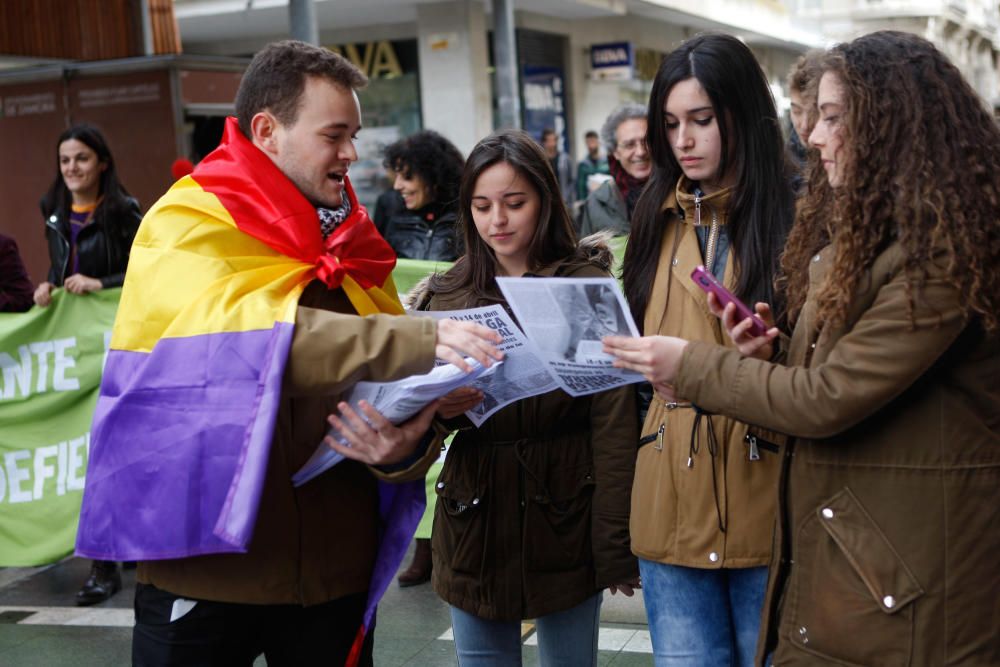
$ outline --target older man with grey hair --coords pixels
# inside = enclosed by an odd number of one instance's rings
[[[604,229],[610,230],[616,235],[627,235],[630,230],[630,220],[640,194],[650,175],[652,166],[646,143],[647,121],[647,108],[637,103],[626,103],[615,108],[604,122],[600,134],[607,151],[611,178],[589,195],[581,210],[580,217],[580,235],[585,236]]]

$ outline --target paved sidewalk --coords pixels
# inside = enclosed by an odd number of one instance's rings
[[[129,665],[135,571],[123,572],[124,589],[110,600],[92,607],[80,608],[73,605],[73,597],[89,571],[89,561],[71,558],[55,565],[42,568],[0,569],[0,664],[21,667],[113,667]],[[392,585],[380,606],[375,639],[375,666],[380,667],[448,667],[457,666],[448,610],[428,584],[405,589]],[[602,613],[599,664],[603,666],[627,667],[652,665],[651,650],[640,595],[630,599],[606,594]],[[523,659],[525,667],[538,665],[537,644],[533,626],[527,622],[524,627]],[[256,665],[263,666],[266,662],[259,658]]]

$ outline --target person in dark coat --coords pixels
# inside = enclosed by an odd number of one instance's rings
[[[33,304],[33,287],[19,254],[16,242],[13,238],[0,234],[0,312],[23,312],[29,310]]]
[[[105,139],[98,128],[81,123],[60,134],[57,143],[57,173],[49,189],[40,202],[51,261],[47,279],[38,285],[34,293],[34,302],[42,308],[50,305],[52,289],[63,287],[70,293],[80,295],[122,285],[132,243],[141,221],[139,205],[119,181],[113,157]],[[88,577],[75,598],[78,605],[92,605],[107,599],[121,588],[120,573],[116,562],[95,560]]]
[[[579,232],[582,237],[606,229],[617,235],[628,235],[631,229],[631,219],[640,195],[651,173],[652,165],[646,140],[647,130],[647,107],[636,103],[626,103],[613,110],[602,125],[601,136],[607,150],[609,171],[612,177],[589,194],[580,211],[579,218]]]
[[[604,588],[630,595],[638,583],[637,563],[629,548],[628,517],[638,429],[633,386],[625,386],[575,399],[560,389],[509,404],[474,429],[462,414],[484,399],[478,390],[459,390],[445,398],[437,414],[448,427],[458,428],[436,487],[438,499],[433,528],[433,587],[450,606],[459,665],[518,665],[521,657],[520,624],[523,619],[536,619],[541,665],[596,665],[598,620]],[[462,180],[459,217],[467,252],[447,273],[432,278],[421,307],[428,310],[450,310],[505,303],[496,286],[495,276],[608,277],[612,254],[599,238],[579,247],[553,173],[538,145],[522,130],[502,130],[482,140],[472,152]]]
[[[131,245],[141,220],[139,205],[119,181],[112,154],[103,135],[94,126],[79,124],[63,132],[57,142],[57,172],[52,184],[39,204],[43,214],[51,264],[47,279],[37,286],[34,295],[35,304],[45,307],[50,303],[52,289],[62,287],[72,294],[83,294],[122,285]]]
[[[392,144],[385,149],[384,166],[394,172],[394,188],[402,198],[405,208],[391,215],[382,230],[383,235],[400,258],[426,260],[453,261],[462,253],[456,230],[456,207],[459,181],[465,161],[460,151],[446,138],[431,130],[424,130]]]

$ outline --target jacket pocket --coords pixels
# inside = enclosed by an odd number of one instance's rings
[[[579,466],[551,481],[547,489],[528,489],[528,496],[525,500],[524,545],[527,570],[537,572],[565,572],[590,563],[593,558],[590,546],[591,509],[594,479],[591,466]]]
[[[432,545],[435,556],[440,556],[440,563],[454,571],[479,575],[487,547],[486,523],[487,499],[483,491],[441,479],[436,486],[437,499],[432,536]]]
[[[801,650],[849,665],[878,665],[888,667],[910,664],[913,636],[914,601],[925,593],[914,576],[878,526],[849,488],[845,488],[813,511],[799,527],[792,571],[792,586],[788,596],[791,607],[782,631],[788,641]]]

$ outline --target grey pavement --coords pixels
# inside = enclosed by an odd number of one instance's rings
[[[73,606],[73,597],[89,571],[89,561],[72,557],[54,565],[40,568],[0,568],[0,665],[24,667],[113,667],[129,664],[135,572],[131,570],[123,572],[123,590],[104,603],[84,608]],[[375,636],[375,666],[380,667],[448,667],[457,666],[448,609],[428,584],[402,589],[393,584],[380,605]],[[628,667],[652,665],[652,656],[641,597],[610,596],[606,592],[602,612],[599,661],[600,666]],[[527,667],[538,665],[537,643],[531,622],[523,624],[523,664]],[[259,658],[254,667],[266,665],[265,659]]]

